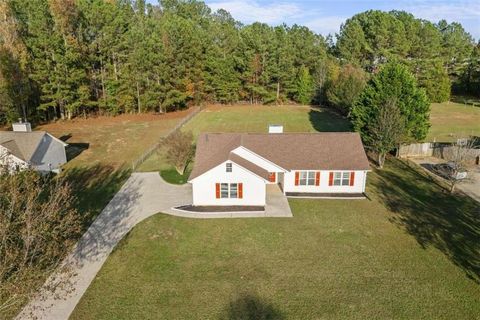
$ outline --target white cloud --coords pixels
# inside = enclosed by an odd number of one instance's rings
[[[338,33],[341,24],[348,18],[357,13],[371,9],[378,9],[386,11],[394,10],[402,10],[412,13],[415,17],[424,19],[434,22],[444,19],[450,22],[459,22],[476,38],[480,38],[480,0],[458,0],[454,2],[449,0],[398,0],[394,1],[378,0],[365,0],[357,2],[350,0],[329,0],[325,6],[321,1],[273,0],[266,2],[259,0],[205,0],[212,10],[224,9],[231,13],[235,19],[247,24],[258,21],[272,25],[277,25],[284,23],[291,25],[295,23],[306,26],[318,33],[325,35]]]
[[[450,23],[453,22],[460,22],[466,30],[477,39],[480,37],[480,1],[476,0],[468,0],[452,2],[440,1],[435,1],[431,3],[422,0],[404,3],[403,2],[400,9],[412,13],[415,17],[425,19],[435,23],[443,19]]]
[[[302,10],[298,5],[285,2],[273,2],[270,4],[263,5],[254,0],[240,1],[242,0],[226,0],[222,1],[208,1],[207,4],[215,11],[219,9],[224,9],[232,14],[234,18],[245,23],[250,23],[258,21],[269,24],[279,24],[292,19],[302,14]]]
[[[338,33],[341,25],[347,18],[338,16],[327,16],[325,17],[319,17],[311,20],[305,21],[305,25],[309,28],[315,32],[326,36],[326,35],[330,34],[334,35]]]
[[[478,22],[480,23],[480,1],[462,1],[454,3],[445,3],[441,2],[433,3],[427,3],[423,1],[416,2],[418,3],[403,6],[405,10],[411,12],[417,17],[436,22],[442,19],[450,21],[457,21],[467,19],[479,19]]]

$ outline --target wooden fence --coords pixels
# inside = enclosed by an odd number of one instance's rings
[[[176,126],[168,131],[165,135],[160,138],[158,142],[157,142],[148,149],[139,157],[136,160],[132,161],[132,171],[134,171],[148,158],[156,151],[157,151],[162,144],[163,144],[165,139],[167,138],[186,124],[202,110],[201,107],[195,107],[195,110],[186,117],[181,120]]]
[[[398,157],[422,157],[433,156],[434,144],[435,143],[414,143],[416,144],[402,145],[400,146],[398,155],[400,156]]]
[[[419,143],[407,145],[401,145],[399,151],[399,157],[405,158],[412,157],[427,157],[432,156],[441,159],[448,159],[453,151],[453,145],[450,143],[444,143],[433,142],[429,143]],[[468,153],[467,158],[467,162],[474,164],[478,164],[480,155],[480,149],[476,148],[472,148]]]

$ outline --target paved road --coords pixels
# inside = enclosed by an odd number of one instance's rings
[[[101,213],[80,240],[70,256],[66,258],[63,264],[69,266],[74,274],[72,278],[73,288],[72,292],[67,292],[64,288],[58,287],[54,293],[45,293],[43,298],[38,298],[31,301],[18,316],[17,319],[45,319],[54,320],[67,319],[115,246],[136,224],[155,213],[167,211],[174,206],[186,204],[191,202],[191,185],[176,186],[165,183],[157,172],[152,173],[134,173]],[[55,280],[53,276],[46,281],[46,286],[55,285]],[[55,297],[65,297],[65,299],[55,299]]]
[[[118,242],[139,222],[157,213],[161,212],[177,216],[191,218],[228,218],[251,217],[292,217],[288,202],[278,188],[270,187],[267,191],[267,204],[265,212],[253,213],[204,214],[181,212],[172,209],[172,207],[191,203],[192,195],[191,184],[179,186],[166,183],[156,171],[149,173],[134,173],[101,213],[79,241],[71,253],[62,263],[71,269],[72,274],[68,274],[72,284],[67,292],[64,288],[58,287],[54,292],[46,291],[27,305],[17,317],[17,319],[67,320],[79,301]],[[55,287],[56,281],[54,275],[46,281],[45,286]]]

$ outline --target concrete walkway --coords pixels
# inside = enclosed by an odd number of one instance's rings
[[[291,217],[293,216],[286,196],[283,193],[278,185],[274,184],[268,184],[266,190],[266,205],[265,209],[266,209],[265,215],[268,217]]]
[[[196,213],[182,212],[171,208],[191,203],[192,193],[190,185],[177,186],[166,183],[156,171],[149,173],[134,173],[101,213],[82,237],[72,252],[64,261],[62,265],[70,269],[69,280],[72,285],[68,289],[57,286],[58,273],[53,275],[46,281],[44,287],[56,288],[53,292],[44,290],[24,308],[16,319],[24,319],[67,320],[70,315],[104,263],[118,242],[139,222],[159,212],[186,218],[230,218],[253,217],[291,217],[292,215],[287,199],[276,185],[267,187],[267,203],[265,212],[219,214],[219,213]]]

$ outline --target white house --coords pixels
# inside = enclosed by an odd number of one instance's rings
[[[62,165],[67,162],[65,147],[68,145],[45,131],[32,131],[29,123],[24,122],[22,123],[16,123],[12,126],[14,131],[0,131],[0,164],[7,165],[9,170],[31,168],[40,172],[59,172]]]
[[[358,133],[330,132],[332,133],[271,133],[267,134],[215,133],[204,133],[198,137],[194,167],[189,179],[193,190],[193,206],[266,206],[266,184],[276,184],[287,197],[315,197],[364,198],[367,173],[371,169]]]

